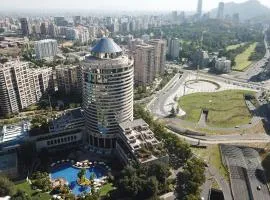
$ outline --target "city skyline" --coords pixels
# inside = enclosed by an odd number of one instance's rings
[[[147,2],[142,0],[132,1],[116,0],[112,2],[107,0],[99,1],[95,1],[79,0],[75,1],[67,0],[69,1],[63,0],[54,1],[52,0],[44,1],[36,0],[38,1],[30,0],[2,0],[1,10],[22,10],[41,9],[44,11],[48,10],[49,11],[53,9],[70,10],[120,10],[125,11],[129,10],[138,11],[164,11],[175,10],[192,11],[196,11],[198,0],[191,0],[187,2],[182,0],[183,1],[167,0],[148,0]],[[203,3],[202,10],[205,12],[218,7],[218,3],[222,1],[218,0],[204,0]],[[270,0],[259,0],[264,6],[270,7]],[[234,0],[233,2],[237,3],[241,3],[247,0]],[[223,0],[224,3],[232,2],[232,0]],[[16,7],[13,6],[16,5]]]

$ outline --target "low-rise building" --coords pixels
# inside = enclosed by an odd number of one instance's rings
[[[77,128],[73,129],[70,129],[58,132],[50,133],[39,136],[31,139],[35,141],[36,149],[39,153],[42,149],[47,149],[50,151],[55,151],[67,149],[67,148],[78,147],[78,145],[82,144],[83,134],[83,128]]]
[[[0,128],[0,150],[4,150],[17,148],[21,142],[22,143],[25,139],[27,139],[29,135],[30,126],[30,122],[28,121],[21,121],[20,123],[14,124],[4,125],[1,127]]]
[[[231,61],[226,59],[226,57],[221,57],[223,58],[217,58],[219,59],[215,60],[215,64],[214,68],[215,72],[220,73],[230,73],[231,71]]]
[[[53,119],[49,122],[49,132],[57,132],[66,130],[71,129],[81,128],[84,127],[85,119],[83,110],[80,108],[75,109],[66,111],[61,115]]]
[[[119,158],[126,164],[133,160],[134,160],[141,164],[149,164],[155,162],[163,162],[168,163],[169,159],[168,155],[161,142],[157,140],[154,133],[150,129],[148,124],[142,119],[137,120],[124,122],[119,124],[120,129],[119,132],[116,144],[116,151]]]
[[[208,66],[210,62],[209,56],[207,51],[198,50],[191,56],[192,66],[195,68],[199,67],[199,69],[202,69],[208,67]]]

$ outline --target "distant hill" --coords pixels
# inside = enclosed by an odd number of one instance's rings
[[[263,5],[257,0],[248,0],[248,1],[241,3],[236,3],[232,2],[228,3],[225,3],[224,14],[224,18],[227,14],[228,15],[232,16],[235,13],[239,13],[240,17],[240,20],[245,20],[258,17],[261,16],[269,15],[270,11],[270,8],[267,7]],[[210,13],[211,17],[215,18],[217,15],[217,11],[218,9],[217,8],[210,11]]]

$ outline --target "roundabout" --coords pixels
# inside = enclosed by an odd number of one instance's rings
[[[207,90],[215,91],[220,89],[220,85],[216,82],[204,79],[199,79],[197,80],[189,80],[184,83],[186,87],[192,90],[192,89],[195,90],[198,88],[207,88]]]
[[[246,134],[254,134],[261,133],[265,134],[265,130],[260,116],[251,116],[251,113],[247,107],[245,100],[243,98],[243,94],[247,92],[248,93],[256,94],[257,90],[246,86],[242,84],[229,82],[226,80],[215,79],[214,77],[205,76],[200,74],[197,81],[197,75],[194,73],[185,72],[180,78],[169,85],[167,90],[160,93],[146,106],[153,113],[156,118],[162,119],[167,126],[179,127],[182,130],[188,130],[206,135],[230,135],[237,134],[241,135]],[[201,114],[204,111],[208,112],[208,117],[205,121],[205,123],[199,123]],[[187,102],[188,106],[181,105],[181,100],[186,98],[190,98]],[[176,117],[169,117],[173,106],[176,111]],[[230,91],[233,93],[237,93],[237,91],[242,91],[242,94],[238,94],[235,96],[231,96]],[[204,96],[200,102],[200,95]],[[226,95],[225,96],[221,95],[223,91]],[[240,105],[241,109],[235,108]],[[198,102],[202,104],[198,107]],[[229,102],[233,99],[232,103]],[[189,95],[195,95],[190,97]],[[219,97],[215,97],[216,94]]]

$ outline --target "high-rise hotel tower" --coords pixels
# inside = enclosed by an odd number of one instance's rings
[[[97,43],[91,51],[91,56],[88,56],[82,64],[82,69],[83,75],[82,79],[83,83],[83,107],[85,111],[86,121],[85,127],[88,139],[90,145],[102,151],[106,150],[110,150],[115,147],[116,133],[120,132],[118,124],[126,121],[133,120],[133,65],[133,59],[129,58],[122,50],[112,39],[104,37]]]

